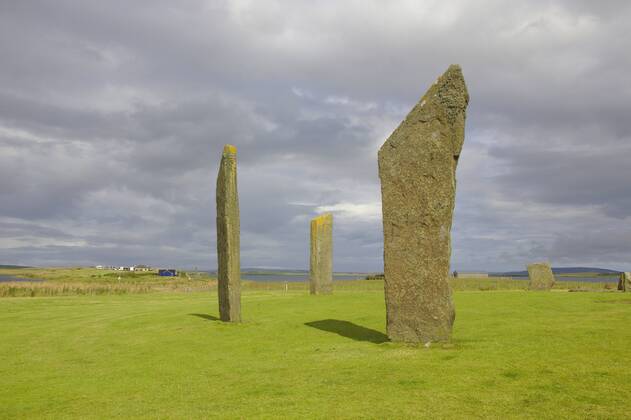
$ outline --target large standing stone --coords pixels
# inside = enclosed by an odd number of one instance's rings
[[[527,266],[528,273],[530,282],[528,287],[532,290],[550,290],[555,283],[555,278],[552,271],[549,263],[542,262],[544,263],[534,263]]]
[[[236,147],[231,145],[225,145],[222,156],[217,180],[216,195],[217,217],[217,242],[218,264],[218,293],[220,317],[222,321],[241,322],[240,293],[240,221],[237,185],[237,174]]]
[[[631,292],[631,273],[629,272],[621,272],[620,275],[619,279],[618,290],[620,290],[624,292]]]
[[[332,214],[327,213],[311,219],[310,250],[310,294],[328,294],[332,293],[332,234],[333,218]]]
[[[391,340],[426,344],[450,340],[455,313],[448,281],[451,249],[450,236],[456,189],[455,171],[464,139],[465,117],[469,97],[460,67],[453,64],[429,89],[423,97],[381,147],[378,156],[381,185],[384,240],[384,262],[387,333]]]

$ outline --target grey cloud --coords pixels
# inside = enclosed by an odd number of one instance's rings
[[[606,215],[622,219],[631,216],[631,186],[622,180],[631,178],[631,169],[627,163],[627,157],[631,151],[628,145],[624,144],[614,148],[599,148],[597,144],[599,139],[594,139],[594,145],[588,150],[575,150],[570,146],[565,151],[540,149],[514,148],[513,150],[495,149],[493,155],[507,161],[511,172],[498,177],[497,184],[506,195],[518,200],[550,203],[571,206],[580,206],[591,205],[600,207]]]
[[[214,264],[214,184],[222,144],[238,145],[244,266],[307,267],[308,220],[322,207],[345,203],[368,204],[380,201],[375,151],[433,81],[452,61],[462,65],[471,95],[466,141],[458,171],[458,195],[453,232],[454,268],[497,269],[521,268],[526,260],[548,258],[563,264],[608,264],[624,268],[630,249],[628,243],[629,191],[626,159],[631,132],[628,116],[631,103],[627,26],[631,8],[627,2],[551,1],[533,2],[362,2],[362,6],[334,3],[193,1],[175,5],[171,2],[6,2],[0,5],[0,51],[3,61],[0,83],[0,245],[5,261],[33,264],[146,263],[213,268]],[[381,270],[381,227],[378,218],[336,210],[335,248],[336,270]]]

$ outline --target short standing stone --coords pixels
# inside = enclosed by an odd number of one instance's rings
[[[236,158],[237,148],[231,145],[225,145],[223,152],[217,180],[216,195],[217,217],[217,242],[218,264],[218,292],[220,320],[230,322],[241,322],[240,295],[240,219],[237,186],[237,163]]]
[[[629,272],[621,272],[620,275],[619,279],[618,290],[620,290],[624,292],[631,292],[631,273]]]
[[[464,140],[465,118],[469,97],[460,67],[453,64],[431,87],[379,150],[379,174],[381,182],[384,242],[384,262],[387,333],[391,340],[426,344],[449,341],[455,316],[450,287],[448,283],[451,248],[450,235],[456,188],[456,168]]]
[[[310,294],[332,294],[332,234],[333,218],[332,214],[324,214],[311,219],[310,248]]]
[[[530,282],[528,287],[532,290],[550,290],[555,283],[555,278],[552,271],[549,263],[542,262],[544,263],[534,263],[527,266],[528,273]]]

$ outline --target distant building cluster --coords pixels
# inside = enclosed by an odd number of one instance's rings
[[[137,265],[131,266],[110,266],[96,265],[95,268],[101,270],[108,270],[125,271],[142,272],[146,272],[154,270],[149,266],[141,264]]]
[[[146,272],[155,271],[155,269],[147,265],[141,264],[130,266],[112,266],[96,265],[95,268],[99,270],[110,270],[130,272]],[[165,277],[178,277],[178,270],[170,268],[172,269],[157,269],[157,275]]]

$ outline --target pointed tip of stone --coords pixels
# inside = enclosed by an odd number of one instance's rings
[[[415,125],[427,123],[437,118],[442,119],[453,126],[460,135],[455,137],[452,147],[453,156],[459,156],[464,138],[464,121],[469,100],[469,95],[460,64],[451,64],[434,82],[408,114],[404,120],[384,143],[379,150],[378,155],[382,157],[382,153],[386,153],[395,148],[396,144],[400,141],[398,132],[405,133],[409,130],[416,130]]]
[[[437,106],[443,108],[452,117],[465,111],[469,101],[469,96],[461,67],[457,64],[451,64],[443,74],[439,76],[432,86],[428,90],[417,105],[411,112],[411,114],[418,112],[423,108],[427,106]]]
[[[450,84],[452,88],[455,88],[459,90],[467,91],[461,66],[457,64],[451,64],[447,69],[437,80],[435,84],[440,85],[445,85]]]
[[[443,79],[456,77],[464,80],[464,79],[461,66],[457,64],[451,64],[438,79],[438,81],[439,81]]]
[[[232,154],[236,155],[237,151],[237,149],[235,146],[228,144],[226,144],[223,149],[223,153],[226,154]]]
[[[460,65],[456,64],[451,64],[445,72],[444,74],[453,73],[457,73],[462,74],[462,69]]]

